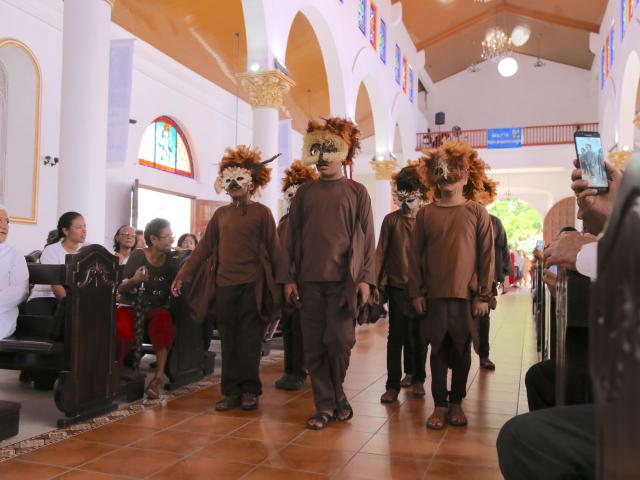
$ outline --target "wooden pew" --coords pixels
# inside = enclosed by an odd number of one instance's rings
[[[540,352],[540,360],[545,360],[549,358],[545,349],[545,342],[546,334],[545,327],[547,322],[546,315],[547,311],[546,298],[546,288],[543,279],[543,272],[544,268],[542,262],[537,261],[534,282],[534,296],[533,300],[534,308],[534,317],[536,328],[537,340],[536,338],[538,352]]]
[[[65,416],[57,421],[58,426],[62,427],[117,409],[113,402],[118,390],[118,366],[115,357],[115,337],[114,290],[117,283],[117,258],[99,245],[91,245],[81,249],[77,255],[67,255],[65,265],[29,265],[30,281],[35,283],[64,285],[67,293],[65,315],[63,321],[64,339],[51,338],[49,330],[51,319],[46,317],[19,315],[16,333],[7,339],[0,340],[0,369],[34,370],[36,375],[52,376],[57,379],[54,392],[56,406]]]
[[[592,400],[591,383],[589,375],[589,311],[590,279],[576,272],[559,269],[556,290],[555,328],[556,398],[556,406],[590,403]]]
[[[598,244],[598,279],[592,289],[590,356],[596,408],[596,477],[600,480],[627,480],[639,478],[640,466],[639,446],[640,442],[640,249],[637,242],[640,237],[640,155],[635,154],[625,171],[623,183],[617,195],[616,203],[605,234]]]

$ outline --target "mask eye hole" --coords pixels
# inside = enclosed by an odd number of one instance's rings
[[[311,156],[315,156],[318,155],[322,148],[322,146],[318,143],[314,144],[310,147],[310,152]]]
[[[245,177],[241,176],[237,178],[236,181],[240,182],[244,180],[244,178]]]

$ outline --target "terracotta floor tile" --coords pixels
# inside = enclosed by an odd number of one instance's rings
[[[152,435],[156,433],[157,429],[136,426],[124,425],[117,422],[87,432],[76,437],[77,439],[103,443],[114,445],[120,447],[132,443],[141,439]]]
[[[490,413],[478,412],[466,412],[467,417],[469,426],[479,427],[484,428],[500,428],[511,418],[515,415],[506,415]]]
[[[230,417],[213,414],[203,414],[191,418],[186,421],[169,428],[172,430],[178,430],[203,434],[224,435],[238,429],[246,424],[251,420]]]
[[[277,453],[272,455],[265,461],[265,465],[281,468],[307,471],[326,475],[330,475],[340,470],[349,460],[355,454],[352,452],[295,445],[290,445]]]
[[[219,458],[225,461],[258,464],[262,462],[272,455],[275,454],[284,448],[286,444],[253,440],[233,437],[225,437],[219,440],[210,442],[197,452],[197,456],[204,456],[212,458]]]
[[[149,428],[162,429],[169,427],[192,417],[194,414],[182,412],[172,411],[165,408],[156,408],[132,415],[118,422],[121,425],[129,425],[140,426]]]
[[[185,396],[172,401],[168,402],[165,408],[172,411],[181,411],[193,413],[201,413],[214,407],[215,403],[213,398]]]
[[[217,440],[222,437],[189,432],[185,432],[176,430],[164,430],[131,445],[132,447],[142,449],[164,451],[180,455],[185,455],[190,454],[210,443]]]
[[[301,434],[304,430],[303,426],[284,423],[265,421],[254,421],[233,432],[230,436],[241,438],[245,438],[254,440],[284,443],[288,443]]]
[[[86,464],[82,468],[86,470],[109,474],[126,476],[137,478],[144,478],[167,467],[176,463],[181,457],[177,455],[166,452],[161,452],[125,447]]]
[[[440,444],[440,440],[433,440],[401,435],[388,435],[376,434],[361,448],[360,452],[379,455],[402,456],[417,458],[428,460],[433,457]]]
[[[314,473],[276,468],[263,466],[260,466],[241,479],[244,480],[321,480],[328,479],[328,476]]]
[[[93,472],[88,471],[79,469],[80,470],[72,470],[66,473],[61,476],[55,478],[55,480],[124,480],[129,477],[118,476]]]
[[[351,404],[354,411],[361,415],[384,418],[388,418],[400,410],[400,403],[389,404],[385,405],[380,403],[376,404],[368,402],[362,402],[352,401]]]
[[[196,456],[186,458],[172,466],[150,477],[153,480],[238,480],[254,468],[254,466],[246,464],[228,462],[218,459]]]
[[[0,470],[2,478],[6,478],[8,480],[32,480],[49,479],[64,472],[64,468],[25,462],[18,460],[10,460],[0,463]]]
[[[347,478],[360,478],[370,480],[386,480],[391,479],[414,480],[422,480],[428,467],[428,462],[417,458],[393,457],[363,453],[358,453],[339,474],[338,479]]]
[[[425,478],[429,480],[504,480],[498,468],[494,467],[486,467],[472,466],[449,463],[442,463],[433,461],[430,466]]]
[[[346,422],[331,422],[328,428],[337,429],[350,430],[368,433],[376,433],[385,423],[388,419],[361,415],[356,413],[352,419]]]
[[[498,463],[497,451],[495,445],[488,445],[472,441],[457,439],[449,442],[445,438],[435,456],[433,461],[457,463],[468,465],[473,465],[493,467],[497,467]]]
[[[352,451],[357,451],[367,443],[372,437],[373,433],[360,432],[351,430],[335,429],[329,428],[319,431],[306,430],[292,442],[295,444],[323,448]]]
[[[500,430],[498,429],[473,427],[472,425],[465,428],[447,428],[444,440],[448,442],[460,441],[469,442],[474,442],[489,446],[495,446],[498,435]]]
[[[37,450],[31,453],[21,456],[19,460],[22,460],[69,468],[77,466],[109,452],[113,450],[117,447],[104,444],[85,441],[72,438]],[[0,472],[2,467],[0,465]]]
[[[517,403],[515,402],[487,401],[483,400],[465,400],[463,403],[464,412],[482,412],[502,414],[511,415],[515,415],[517,411]]]

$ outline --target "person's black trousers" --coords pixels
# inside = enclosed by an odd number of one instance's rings
[[[545,360],[530,367],[525,376],[525,381],[529,410],[534,411],[547,408],[554,407],[556,403],[555,400],[556,389],[555,385],[556,375],[556,371],[555,360]]]
[[[497,446],[500,468],[505,480],[589,480],[595,478],[595,409],[593,405],[580,405],[550,408],[528,413],[512,418],[502,428],[497,440]]]
[[[404,359],[404,372],[412,376],[412,382],[424,383],[426,376],[426,346],[420,337],[418,321],[405,291],[407,290],[388,286],[386,290],[389,298],[389,327],[387,343],[387,370],[388,374],[386,388],[400,391],[400,385],[402,374],[402,362]]]
[[[478,318],[478,333],[479,339],[478,354],[481,359],[489,357],[490,349],[489,341],[490,325],[490,314],[486,315]]]
[[[466,395],[466,386],[471,364],[471,339],[469,338],[465,344],[463,352],[459,352],[455,346],[450,335],[447,332],[437,352],[431,351],[430,362],[432,380],[432,384],[431,388],[434,401],[436,407],[447,407],[449,403],[456,404],[461,404],[463,399]],[[448,396],[447,381],[447,372],[450,367],[452,371],[451,380],[451,391]]]
[[[216,313],[218,329],[220,335],[222,354],[221,390],[224,396],[240,395],[246,393],[258,395],[262,393],[259,371],[262,344],[266,329],[266,325],[259,315],[256,303],[256,283],[250,283],[216,288]]]
[[[304,364],[304,352],[302,332],[299,309],[287,306],[283,308],[280,322],[280,326],[282,330],[284,353],[284,366],[285,374],[291,375],[303,380],[306,379],[307,373]]]

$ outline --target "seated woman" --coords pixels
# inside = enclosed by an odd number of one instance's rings
[[[136,245],[136,233],[134,228],[128,225],[123,225],[119,227],[114,236],[114,251],[117,255],[119,265],[126,265],[127,262]]]
[[[144,232],[145,241],[150,247],[134,250],[125,267],[122,283],[117,290],[121,296],[116,313],[116,332],[118,339],[118,356],[121,366],[135,339],[135,312],[133,306],[137,296],[140,296],[145,309],[145,325],[157,357],[156,372],[146,390],[148,398],[153,399],[159,398],[164,380],[164,374],[169,350],[172,346],[175,335],[175,328],[169,311],[170,287],[178,271],[178,261],[169,255],[174,239],[169,222],[159,218],[153,220],[146,225]]]
[[[65,263],[66,254],[75,254],[84,244],[87,232],[85,221],[80,213],[72,211],[65,213],[58,219],[57,234],[44,248],[40,257],[40,264],[60,265]],[[25,307],[25,313],[31,315],[53,316],[56,311],[59,301],[66,297],[66,291],[62,285],[44,285],[36,284],[33,288]]]
[[[185,233],[179,237],[177,245],[176,250],[180,251],[185,250],[189,250],[193,251],[197,245],[198,241],[195,235],[191,233]]]
[[[28,282],[29,274],[25,258],[15,249],[8,244],[7,239],[9,231],[9,217],[6,206],[0,205],[0,340],[10,336],[15,332],[18,313],[18,305],[28,296]]]

